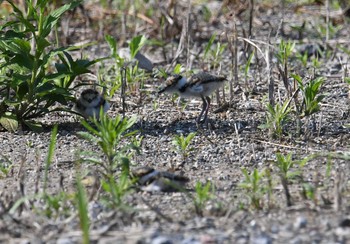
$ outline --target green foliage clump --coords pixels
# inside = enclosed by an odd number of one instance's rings
[[[22,10],[12,1],[8,1],[11,5],[13,9],[13,21],[9,21],[0,27],[0,95],[2,99],[0,101],[0,122],[5,129],[16,130],[19,124],[24,124],[33,130],[41,128],[31,120],[54,111],[66,111],[65,108],[54,107],[58,104],[66,105],[68,101],[75,100],[71,93],[71,87],[72,83],[77,76],[82,74],[89,73],[88,67],[99,61],[97,60],[91,61],[83,59],[74,60],[69,52],[78,48],[72,47],[62,47],[56,48],[50,39],[50,34],[59,21],[63,14],[79,5],[82,1],[73,1],[61,7],[50,12],[47,0],[40,0],[36,1],[27,1],[27,10]]]

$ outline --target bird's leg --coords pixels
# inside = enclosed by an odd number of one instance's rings
[[[207,106],[207,101],[202,95],[201,97],[203,102],[202,109],[202,110],[199,116],[196,121],[197,123],[197,124],[201,122],[201,118],[203,114],[204,113]]]
[[[210,104],[211,101],[209,97],[207,95],[206,100],[206,106],[204,114],[203,122],[206,123],[207,123],[207,115],[209,110]]]

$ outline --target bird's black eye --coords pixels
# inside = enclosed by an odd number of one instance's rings
[[[178,75],[177,80],[181,80],[183,77],[180,75]]]

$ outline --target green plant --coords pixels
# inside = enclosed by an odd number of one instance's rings
[[[309,199],[315,202],[316,202],[316,187],[313,185],[309,183],[306,182],[302,184],[302,195],[303,195],[305,199]]]
[[[131,188],[134,183],[134,181],[130,179],[129,167],[130,166],[126,165],[122,169],[122,171],[117,180],[116,180],[114,176],[104,177],[101,181],[101,185],[103,189],[106,193],[109,193],[109,196],[104,197],[103,200],[106,205],[109,206],[121,208],[126,208],[126,206],[124,206],[123,201],[125,196],[132,191],[132,188]]]
[[[114,60],[115,64],[114,66],[110,67],[106,67],[102,72],[106,74],[105,77],[106,81],[105,82],[106,87],[108,88],[109,94],[112,97],[115,93],[115,92],[121,88],[122,84],[122,67],[124,67],[124,62],[125,62],[124,58],[120,57],[117,52],[118,49],[116,39],[111,36],[106,34],[105,39],[109,46],[110,50],[110,58]]]
[[[203,211],[207,202],[211,199],[213,198],[214,191],[214,185],[209,181],[205,184],[200,183],[202,182],[197,182],[195,186],[195,195],[193,199],[195,210],[197,215],[201,216],[203,215]]]
[[[44,211],[46,216],[50,218],[54,217],[58,217],[62,212],[68,212],[68,207],[66,204],[70,197],[66,192],[62,191],[56,194],[47,194],[47,187],[49,179],[48,174],[53,158],[55,150],[57,138],[57,133],[58,127],[56,124],[52,130],[49,147],[47,155],[45,162],[44,179],[43,191],[42,194],[39,194],[38,197],[45,202],[45,207]]]
[[[123,57],[118,54],[117,49],[118,49],[116,40],[112,36],[106,35],[105,38],[109,46],[111,51],[110,58],[115,61],[115,65],[111,67],[107,72],[111,74],[109,80],[105,81],[105,84],[110,92],[110,96],[113,96],[116,91],[120,89],[121,94],[121,98],[123,113],[126,111],[126,98],[128,94],[132,94],[139,93],[139,101],[141,104],[142,100],[141,91],[143,90],[144,82],[149,76],[144,69],[139,69],[139,61],[133,63],[133,60],[138,60],[137,55],[140,50],[146,43],[147,39],[142,35],[137,36],[132,39],[129,44],[130,60]]]
[[[124,144],[121,142],[128,137],[135,135],[136,131],[127,132],[136,121],[137,117],[123,118],[119,115],[114,118],[110,118],[100,110],[100,119],[98,120],[94,118],[92,120],[93,126],[86,121],[82,121],[83,126],[89,131],[85,132],[79,132],[80,136],[98,146],[104,154],[104,158],[100,156],[99,153],[91,152],[82,152],[82,162],[88,162],[93,164],[99,166],[99,171],[102,175],[101,184],[104,191],[109,194],[108,200],[105,202],[117,207],[121,207],[123,197],[129,192],[132,182],[129,178],[130,156],[133,150],[138,151],[138,148],[133,142]],[[117,170],[121,167],[121,173],[118,175]],[[114,178],[118,177],[118,181]]]
[[[322,39],[326,37],[328,32],[328,39],[334,39],[339,31],[340,29],[341,31],[341,26],[337,25],[333,25],[332,21],[328,22],[330,23],[318,24],[315,28],[318,34],[320,39]]]
[[[127,132],[127,130],[131,128],[137,120],[136,116],[129,118],[123,118],[119,115],[114,118],[109,117],[101,111],[99,121],[95,118],[92,119],[93,126],[84,120],[80,123],[89,131],[85,132],[80,132],[78,133],[80,136],[98,146],[102,151],[105,157],[101,158],[98,153],[94,153],[88,152],[87,155],[91,155],[94,157],[90,157],[86,160],[94,164],[102,167],[102,173],[107,176],[113,175],[113,173],[118,167],[122,166],[124,162],[129,162],[129,158],[127,156],[127,152],[131,149],[139,150],[135,145],[131,143],[124,146],[120,146],[122,140],[135,134],[136,131]]]
[[[301,161],[296,161],[292,160],[292,153],[289,153],[285,156],[280,153],[276,153],[276,158],[275,165],[277,168],[282,177],[288,180],[294,178],[298,176],[301,176],[302,172],[299,168],[299,170],[295,170],[295,165],[301,166],[305,166],[303,165],[307,162],[305,160]]]
[[[283,105],[276,103],[274,107],[269,103],[266,104],[267,111],[266,118],[266,123],[262,125],[258,127],[264,129],[269,129],[270,131],[270,135],[279,137],[279,139],[282,135],[283,130],[283,126],[290,120],[290,115],[291,108],[289,107],[290,103],[290,100],[286,100]]]
[[[309,116],[319,111],[320,107],[319,103],[322,101],[325,96],[319,94],[320,89],[324,81],[324,77],[320,77],[310,80],[307,84],[303,84],[303,82],[300,76],[298,75],[293,75],[293,78],[298,82],[298,86],[302,93],[303,97],[303,102],[301,108],[298,110],[301,111],[300,117],[301,116]]]
[[[158,109],[159,105],[158,101],[156,100],[154,100],[152,104],[154,106],[152,106],[154,111],[156,111]]]
[[[145,44],[147,40],[147,38],[145,36],[141,35],[134,37],[129,44],[130,51],[131,57],[131,58],[135,58],[136,55]]]
[[[180,64],[176,64],[173,70],[173,74],[180,74],[180,73],[183,68],[184,67]]]
[[[90,223],[88,215],[88,211],[87,200],[86,192],[83,185],[82,186],[80,175],[77,176],[76,184],[77,192],[75,196],[75,199],[78,211],[80,223],[80,227],[82,231],[83,239],[83,244],[87,244],[90,243],[89,230]]]
[[[278,50],[278,51],[275,55],[278,61],[277,67],[280,74],[282,78],[283,82],[288,94],[288,97],[291,97],[292,93],[291,87],[288,81],[289,75],[289,69],[288,65],[289,59],[291,56],[293,52],[295,45],[295,43],[290,41],[286,42],[282,39],[279,45]]]
[[[202,11],[203,17],[205,22],[209,22],[211,17],[212,17],[212,14],[210,8],[208,8],[204,3],[201,8],[201,13]]]
[[[182,134],[180,135],[175,135],[175,136],[172,142],[175,147],[175,148],[181,155],[184,161],[188,156],[189,154],[189,152],[193,149],[189,147],[189,146],[192,140],[195,137],[196,133],[194,132],[190,132],[185,138]]]
[[[321,64],[321,63],[318,57],[312,57],[311,61],[312,63],[312,67],[316,68],[320,68]]]
[[[248,169],[242,168],[241,170],[244,176],[244,180],[239,185],[240,188],[244,189],[249,197],[250,204],[255,208],[258,209],[262,209],[262,199],[263,195],[267,192],[267,188],[266,186],[262,184],[262,180],[265,175],[265,171],[264,171],[259,172],[256,168],[249,174],[247,170]]]
[[[296,58],[301,62],[304,68],[306,68],[308,63],[308,54],[309,53],[305,52],[303,54],[299,52],[296,53]]]
[[[255,54],[253,50],[249,56],[244,68],[244,75],[245,87],[246,91],[250,91],[253,90],[253,87],[251,87],[248,81],[248,77],[251,64],[252,58],[253,58]]]
[[[46,192],[48,179],[48,174],[49,168],[52,162],[52,157],[53,159],[56,144],[57,138],[57,132],[58,128],[57,125],[55,125],[52,131],[51,136],[48,153],[47,156],[45,164],[44,179],[43,193],[45,196]]]
[[[49,218],[57,218],[62,216],[69,216],[71,213],[71,205],[70,203],[73,198],[71,194],[67,194],[64,190],[54,194],[49,194],[47,191],[47,187],[49,180],[48,174],[54,154],[56,144],[57,128],[56,124],[52,130],[50,142],[47,156],[45,162],[44,180],[42,192],[36,193],[32,195],[24,195],[14,203],[10,210],[11,214],[15,213],[16,210],[25,203],[31,202],[32,204],[31,207],[39,213],[44,215]],[[32,203],[38,202],[43,203],[42,207]]]
[[[1,123],[3,124],[5,120],[12,125],[11,127],[16,128],[16,122],[24,124],[33,130],[40,129],[39,125],[30,120],[54,111],[67,110],[66,108],[54,107],[58,103],[64,105],[69,101],[75,100],[69,89],[76,76],[89,72],[88,67],[100,60],[89,61],[82,59],[74,60],[68,52],[77,48],[73,47],[65,47],[55,48],[49,38],[51,32],[57,24],[64,13],[74,8],[82,2],[80,1],[73,1],[55,10],[50,12],[47,6],[49,0],[40,0],[36,1],[27,1],[27,10],[23,11],[12,1],[7,1],[11,4],[13,11],[14,21],[9,21],[0,27],[0,75],[0,94],[3,99],[0,104],[0,113]],[[53,68],[51,64],[58,60]]]
[[[220,63],[222,59],[223,55],[222,55],[225,50],[227,46],[227,44],[222,44],[221,42],[217,42],[217,44],[213,46],[216,36],[217,35],[213,34],[207,44],[204,51],[204,60],[208,60],[208,63],[214,68],[212,69],[216,69]]]
[[[46,217],[51,218],[58,218],[63,215],[64,216],[69,216],[71,213],[70,203],[73,197],[69,194],[63,191],[61,191],[55,194],[39,194],[34,197],[35,198],[39,201],[43,202],[44,204],[43,210],[38,208],[39,209],[34,208],[37,212],[42,213],[44,213]]]
[[[287,206],[291,206],[292,205],[291,198],[288,185],[289,184],[289,180],[299,176],[300,178],[302,173],[301,170],[295,170],[295,165],[298,164],[296,165],[303,167],[306,162],[305,160],[300,162],[298,161],[293,161],[292,158],[292,153],[290,153],[285,156],[277,152],[276,157],[275,166],[277,167],[279,176],[280,176],[281,182],[284,189],[286,198]]]

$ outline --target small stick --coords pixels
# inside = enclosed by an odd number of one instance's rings
[[[126,68],[124,67],[122,67],[120,71],[121,73],[122,84],[121,87],[121,96],[122,108],[122,112],[123,116],[125,116],[126,108],[125,98],[126,90]]]

